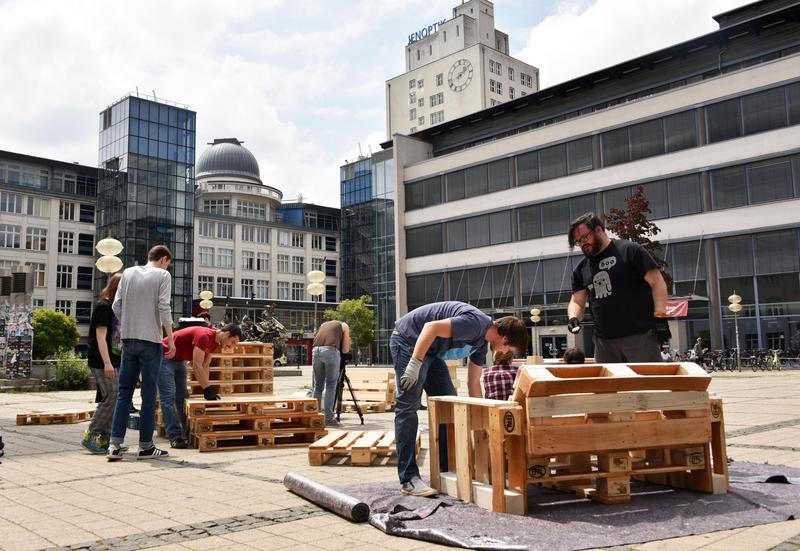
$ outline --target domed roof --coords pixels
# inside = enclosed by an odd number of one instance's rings
[[[250,151],[241,145],[242,142],[235,138],[214,139],[210,147],[201,154],[195,166],[195,178],[200,179],[204,177],[221,176],[230,176],[248,178],[261,183],[259,167],[256,159]]]

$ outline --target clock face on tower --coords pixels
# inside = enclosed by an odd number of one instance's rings
[[[457,92],[464,90],[470,83],[473,77],[473,67],[469,60],[465,59],[460,59],[453,64],[448,73],[448,83],[451,89]]]

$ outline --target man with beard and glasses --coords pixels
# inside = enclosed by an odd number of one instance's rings
[[[594,330],[595,362],[661,362],[660,345],[671,337],[666,318],[667,291],[665,282],[656,262],[640,244],[631,241],[609,238],[601,221],[594,213],[586,213],[571,223],[568,235],[570,249],[579,246],[585,257],[573,271],[572,294],[568,310],[568,328],[574,334],[579,333],[587,300],[590,305],[595,324]]]

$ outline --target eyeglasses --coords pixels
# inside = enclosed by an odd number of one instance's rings
[[[574,240],[574,244],[578,246],[580,246],[584,243],[588,242],[589,237],[594,234],[594,230],[590,230],[582,235],[578,238]]]

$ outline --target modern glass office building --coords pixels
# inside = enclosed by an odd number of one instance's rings
[[[373,363],[389,363],[388,340],[396,320],[395,295],[395,238],[394,215],[395,183],[394,159],[390,148],[341,167],[342,243],[342,299],[357,298],[363,295],[371,296],[375,310],[377,324],[375,345],[372,352]]]
[[[166,244],[174,254],[170,270],[173,280],[172,306],[175,316],[188,315],[191,311],[192,285],[192,234],[195,204],[194,166],[195,162],[195,126],[196,114],[185,106],[145,97],[128,95],[102,111],[99,118],[99,169],[97,207],[97,240],[111,236],[121,241],[124,249],[120,256],[126,267],[146,263],[149,248],[158,244]],[[96,281],[95,288],[102,289],[102,282]]]

